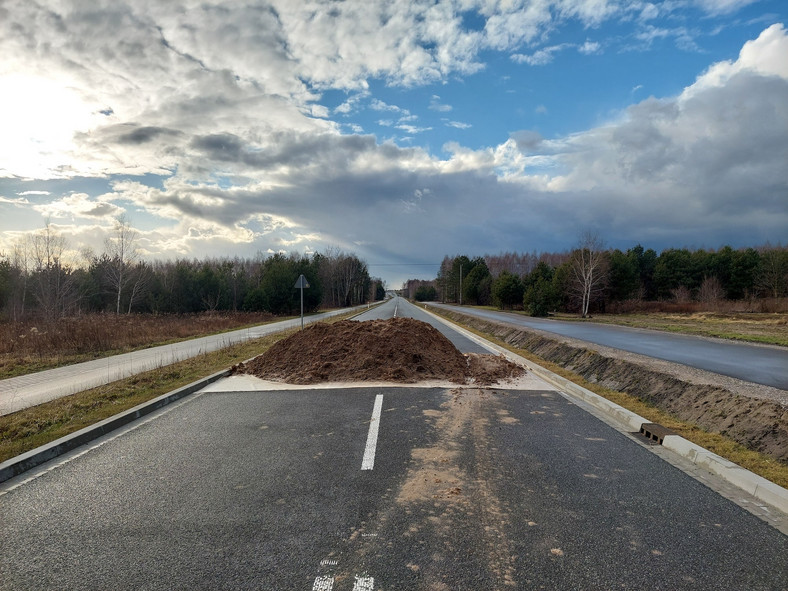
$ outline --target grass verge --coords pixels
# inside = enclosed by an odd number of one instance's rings
[[[553,320],[569,322],[605,324],[724,339],[788,347],[788,316],[784,313],[721,313],[711,312],[677,313],[660,312],[644,313],[628,312],[616,314],[594,314],[592,318],[581,318],[576,315],[561,313],[554,315]],[[501,310],[492,306],[473,306],[476,308],[500,312]],[[528,316],[526,312],[515,310],[507,310],[507,312]]]
[[[247,318],[250,314],[244,314],[235,319],[231,315],[212,320],[210,316],[196,321],[191,317],[168,316],[160,319],[147,315],[143,317],[109,315],[105,317],[88,316],[83,319],[70,319],[57,329],[61,332],[71,332],[70,342],[64,342],[52,331],[44,331],[42,336],[27,339],[27,348],[20,347],[9,353],[0,354],[0,380],[65,366],[180,342],[201,337],[212,336],[298,318],[294,316],[272,317],[251,321]],[[88,336],[100,331],[107,334],[98,335],[96,343],[91,343]],[[31,341],[41,340],[40,347],[30,347]],[[136,323],[140,324],[135,333],[128,328]],[[4,325],[5,333],[6,337],[9,327]]]
[[[759,452],[751,450],[719,434],[708,432],[689,422],[680,419],[635,396],[622,392],[611,390],[587,381],[579,375],[529,352],[506,343],[497,337],[449,319],[467,330],[504,348],[627,409],[653,422],[671,429],[686,439],[730,461],[783,487],[788,489],[788,466]],[[435,308],[430,311],[440,314]]]
[[[276,342],[292,334],[296,331],[290,330],[201,355],[118,381],[0,417],[0,462],[4,461],[31,450],[105,419],[238,363],[261,354]],[[337,316],[324,321],[331,323],[353,316],[355,312]]]

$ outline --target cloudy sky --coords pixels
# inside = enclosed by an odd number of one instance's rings
[[[244,0],[1,0],[0,5],[0,251],[7,254],[24,233],[40,230],[47,223],[67,238],[74,251],[88,245],[98,252],[120,213],[139,231],[138,247],[150,258],[245,256],[280,251],[313,253],[331,246],[356,253],[395,288],[407,277],[433,277],[444,254],[479,255],[504,251],[558,251],[573,247],[582,231],[596,231],[612,248],[749,246],[788,241],[788,4],[783,0],[397,0]]]

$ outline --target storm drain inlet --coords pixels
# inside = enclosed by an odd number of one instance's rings
[[[677,433],[661,425],[653,423],[642,423],[640,430],[640,434],[644,436],[651,441],[662,445],[665,436],[670,435],[677,435]]]

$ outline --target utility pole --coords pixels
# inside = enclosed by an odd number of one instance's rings
[[[462,303],[462,270],[463,266],[461,263],[460,267],[459,286],[459,304],[461,307]]]

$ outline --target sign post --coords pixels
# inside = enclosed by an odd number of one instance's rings
[[[303,290],[306,288],[309,288],[309,284],[304,275],[302,273],[296,282],[294,288],[300,289],[301,317],[301,328],[303,331],[304,325],[304,294]]]

